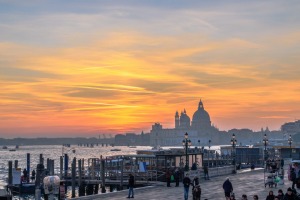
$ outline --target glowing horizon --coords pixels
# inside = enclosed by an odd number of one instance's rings
[[[278,130],[283,123],[293,121],[299,118],[300,104],[300,71],[298,58],[300,39],[299,4],[295,1],[284,2],[280,1],[265,2],[257,1],[243,3],[235,1],[213,3],[193,1],[183,2],[175,0],[171,3],[158,1],[145,2],[135,1],[120,1],[91,3],[76,1],[70,3],[66,1],[44,1],[40,4],[34,1],[19,2],[15,1],[0,1],[0,86],[0,137],[71,136],[96,136],[101,133],[112,134],[149,132],[153,123],[158,122],[165,128],[174,128],[174,113],[185,109],[191,119],[201,98],[213,124],[222,131],[237,128],[248,128],[256,131],[267,127],[271,130]]]

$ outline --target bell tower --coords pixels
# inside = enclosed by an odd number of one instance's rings
[[[179,116],[178,111],[176,111],[175,118],[175,129],[178,129],[180,125],[179,120]]]

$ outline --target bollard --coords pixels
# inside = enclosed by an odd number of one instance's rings
[[[8,184],[11,185],[12,183],[12,177],[13,179],[12,174],[12,161],[8,161],[9,170],[8,173]]]
[[[60,178],[62,181],[63,177],[63,156],[60,156]]]
[[[14,168],[17,169],[18,167],[18,160],[15,160],[14,163]]]

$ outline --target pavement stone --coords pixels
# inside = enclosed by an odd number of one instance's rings
[[[285,194],[288,187],[291,187],[292,183],[287,180],[287,174],[285,169],[285,176],[283,185],[277,185],[277,187],[269,188],[268,185],[265,189],[264,182],[264,169],[257,169],[255,170],[248,170],[240,171],[236,174],[226,176],[222,176],[214,177],[209,180],[201,180],[200,183],[202,191],[201,199],[216,200],[222,199],[223,200],[225,199],[224,194],[222,187],[223,183],[228,176],[233,186],[236,199],[240,199],[243,194],[247,195],[249,200],[252,199],[254,194],[258,195],[259,199],[265,199],[271,189],[275,193],[273,194],[277,194],[278,189],[282,189]],[[184,199],[183,194],[184,194],[182,182],[179,187],[175,187],[175,183],[171,183],[171,187],[166,187],[166,183],[157,182],[153,186],[149,186],[144,188],[135,188],[134,190],[135,194],[134,199],[145,200],[180,200]],[[127,198],[128,191],[126,190],[121,191],[91,196],[76,198],[82,200],[86,199],[93,200],[103,199],[116,200],[123,200]],[[192,200],[191,187],[190,188],[189,195],[189,199]]]

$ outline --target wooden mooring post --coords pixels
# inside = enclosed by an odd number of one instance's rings
[[[8,184],[11,185],[12,183],[12,177],[13,179],[12,174],[12,165],[13,165],[12,161],[8,161],[9,170],[8,171]]]
[[[63,177],[63,156],[60,156],[60,178],[62,181]]]
[[[76,159],[74,156],[72,163],[72,198],[76,197],[75,196],[75,190],[76,176]]]
[[[105,184],[105,160],[101,160],[101,182],[102,180],[101,189],[101,193],[106,193]]]
[[[18,167],[18,160],[14,160],[14,168],[17,169]]]

